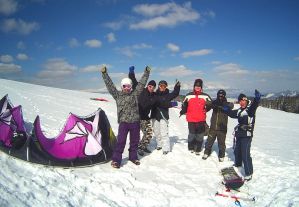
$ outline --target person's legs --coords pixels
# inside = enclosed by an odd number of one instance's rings
[[[234,151],[235,159],[235,163],[234,163],[236,167],[238,167],[242,166],[242,160],[241,145],[241,139],[240,137],[236,137],[236,141]]]
[[[120,165],[121,163],[122,158],[122,154],[124,150],[126,143],[127,136],[128,132],[128,124],[126,123],[121,122],[119,125],[118,132],[118,137],[116,145],[113,153],[112,160],[116,162]]]
[[[140,123],[138,122],[134,122],[136,123],[130,123],[129,125],[130,129],[130,139],[129,156],[129,160],[131,160],[133,161],[138,159],[137,152],[138,145],[140,137]]]
[[[226,132],[220,131],[218,131],[217,134],[217,139],[219,152],[218,157],[220,158],[224,158],[225,156],[226,144],[225,146]]]
[[[188,122],[188,128],[189,132],[188,137],[188,150],[193,152],[195,149],[196,140],[194,139],[196,139],[196,135],[195,124],[194,122]]]
[[[143,149],[145,148],[147,140],[146,139],[147,129],[146,131],[147,127],[147,120],[141,120],[140,123],[140,127],[143,135],[141,141],[139,142],[138,149],[144,150]]]
[[[162,146],[163,152],[167,152],[166,153],[170,151],[170,141],[168,133],[168,124],[166,120],[162,119],[161,121],[160,119],[160,132],[162,140]]]
[[[156,120],[153,120],[153,128],[156,139],[157,145],[157,149],[161,149],[162,147],[162,139],[160,129],[160,122]]]
[[[253,173],[253,168],[252,159],[250,154],[250,150],[251,146],[252,137],[244,137],[243,139],[242,137],[241,147],[242,159],[244,166],[245,174],[246,176],[254,174]]]
[[[198,154],[199,154],[200,151],[201,153],[203,141],[204,136],[204,132],[203,132],[199,134],[196,134],[196,139],[195,137],[196,142],[195,147],[195,153]]]
[[[205,148],[204,153],[205,154],[209,156],[211,154],[211,150],[213,145],[216,138],[216,134],[215,130],[214,130],[210,128],[207,140],[205,144]]]

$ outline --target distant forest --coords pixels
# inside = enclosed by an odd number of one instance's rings
[[[299,113],[299,96],[290,97],[286,96],[282,96],[272,100],[266,99],[261,99],[260,107],[261,106],[266,107],[268,108],[281,110],[286,112]]]

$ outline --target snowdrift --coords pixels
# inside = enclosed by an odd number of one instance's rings
[[[116,140],[105,112],[100,108],[95,112],[90,115],[85,117],[81,117],[71,113],[70,114],[61,132],[55,138],[47,138],[42,131],[40,117],[36,117],[31,135],[29,136],[26,132],[22,114],[21,106],[13,107],[7,95],[1,99],[0,104],[1,113],[0,118],[0,150],[14,157],[30,162],[46,165],[67,167],[86,166],[108,161],[111,159],[112,153]]]

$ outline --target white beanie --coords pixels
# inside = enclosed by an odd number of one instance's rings
[[[131,85],[132,87],[132,80],[129,78],[124,78],[123,80],[122,78],[121,84],[121,88],[123,88],[123,85]]]

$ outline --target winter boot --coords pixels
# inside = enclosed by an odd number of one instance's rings
[[[209,155],[208,154],[204,154],[202,158],[204,160],[206,160],[207,159]]]

